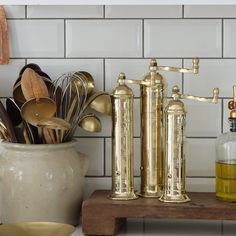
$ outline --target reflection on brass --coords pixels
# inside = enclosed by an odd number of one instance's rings
[[[23,222],[25,223],[6,224],[0,225],[0,235],[3,236],[69,236],[75,231],[75,227],[71,225],[67,224],[58,223],[50,222]]]
[[[185,187],[186,173],[185,152],[184,148],[185,138],[186,109],[185,111],[184,103],[179,99],[191,99],[200,101],[205,102],[217,103],[219,93],[219,89],[215,88],[213,91],[213,98],[205,98],[188,95],[179,93],[179,88],[176,86],[174,86],[172,92],[172,99],[165,108],[164,115],[164,160],[163,164],[164,176],[163,174],[164,182],[164,186],[162,195],[159,200],[164,202],[181,203],[185,202],[190,201],[186,193]]]
[[[140,89],[141,89],[141,148],[141,189],[139,194],[144,197],[160,197],[161,192],[163,183],[162,182],[162,170],[161,170],[163,158],[162,153],[162,138],[163,116],[163,109],[165,101],[167,84],[164,78],[158,73],[156,60],[151,60],[150,67],[149,66],[150,71],[144,78],[142,81]]]
[[[131,89],[126,85],[125,80],[125,73],[120,73],[118,81],[118,85],[113,91],[111,96],[112,104],[112,142],[112,192],[109,198],[113,200],[130,200],[138,198],[134,192],[133,164],[133,93]]]

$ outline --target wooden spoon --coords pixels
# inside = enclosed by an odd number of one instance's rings
[[[26,68],[22,75],[21,82],[21,88],[24,96],[27,101],[33,99],[37,99],[45,97],[49,97],[49,95],[47,87],[45,83],[41,77],[33,70],[30,68]]]
[[[9,44],[8,33],[8,29],[6,17],[5,11],[3,6],[0,6],[0,27],[1,33],[0,31],[1,39],[0,41],[1,45],[1,55],[2,53],[0,60],[0,64],[8,64],[9,62]]]

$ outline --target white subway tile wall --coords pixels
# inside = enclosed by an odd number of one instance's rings
[[[13,83],[17,79],[20,68],[27,63],[38,63],[54,80],[67,71],[85,70],[91,73],[95,80],[97,90],[106,90],[110,92],[115,85],[119,73],[124,71],[129,79],[139,79],[148,72],[148,65],[151,57],[157,57],[159,65],[186,66],[191,66],[191,57],[200,57],[200,75],[187,74],[183,75],[171,72],[163,73],[167,79],[169,85],[168,96],[173,85],[177,84],[183,92],[203,96],[211,97],[213,87],[219,87],[221,100],[217,105],[188,101],[186,103],[187,111],[187,140],[188,144],[187,161],[187,189],[191,191],[214,191],[215,187],[214,172],[214,161],[215,157],[214,146],[215,138],[222,132],[228,130],[227,121],[228,114],[227,107],[228,100],[232,95],[232,85],[236,84],[236,15],[235,6],[112,6],[7,6],[6,10],[9,26],[10,36],[10,53],[11,59],[9,65],[0,65],[1,84],[0,89],[0,98],[11,96]],[[86,181],[86,198],[94,189],[111,188],[111,121],[110,117],[98,114],[101,118],[103,126],[103,132],[95,134],[78,129],[76,133],[78,140],[78,149],[88,155],[90,160],[90,167]],[[133,86],[135,98],[135,177],[136,188],[139,188],[140,140],[139,87]]]

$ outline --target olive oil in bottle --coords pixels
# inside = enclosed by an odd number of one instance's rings
[[[234,98],[228,104],[228,108],[231,110],[229,119],[230,127],[230,131],[219,136],[216,141],[216,153],[217,157],[216,162],[216,198],[223,201],[236,202],[236,86],[233,86],[233,92]]]
[[[226,201],[235,202],[236,202],[236,160],[232,160],[230,163],[218,162],[216,162],[216,195],[217,199]]]

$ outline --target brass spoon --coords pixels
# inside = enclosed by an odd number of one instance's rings
[[[88,105],[91,107],[91,108],[101,113],[106,114],[111,116],[112,112],[112,107],[110,95],[106,94],[102,94],[98,96]]]
[[[40,120],[47,118],[52,118],[54,115],[56,111],[56,105],[54,101],[53,101],[49,98],[43,97],[45,98],[32,99],[24,103],[24,104],[21,109],[21,115],[24,120],[32,125],[37,127],[37,123],[38,124]]]
[[[91,132],[100,132],[101,130],[101,122],[98,117],[91,113],[92,114],[88,114],[82,117],[79,122],[78,125],[85,130]]]
[[[49,117],[51,118],[46,118],[39,120],[38,124],[36,125],[39,127],[50,129],[59,130],[69,130],[71,127],[70,123],[67,122],[63,119],[55,117]]]

